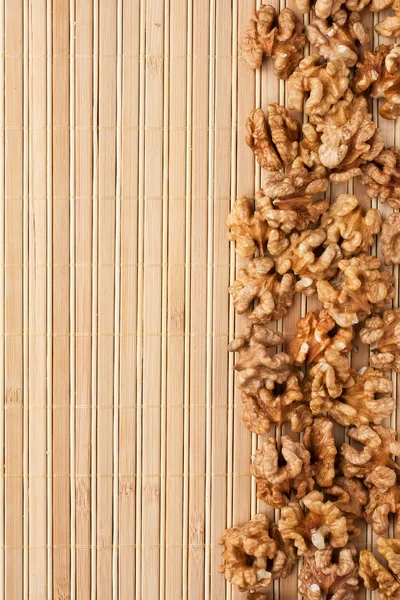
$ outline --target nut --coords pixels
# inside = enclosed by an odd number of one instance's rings
[[[343,444],[341,450],[341,467],[345,477],[356,477],[364,479],[365,483],[370,486],[374,486],[382,491],[387,491],[395,485],[399,474],[399,467],[393,458],[400,456],[400,442],[396,440],[396,431],[388,427],[363,425],[359,427],[349,429],[347,435],[350,439],[363,444],[364,448],[360,450],[346,443]]]
[[[312,115],[310,119],[321,136],[321,145],[319,149],[319,155],[322,165],[334,171],[329,178],[334,182],[344,182],[361,173],[360,166],[371,161],[378,156],[384,146],[383,138],[372,118],[372,114],[368,112],[366,97],[353,95],[348,89],[343,98],[336,103],[324,116]]]
[[[400,264],[400,213],[392,213],[383,224],[382,229],[382,234],[380,239],[381,243],[381,251],[385,259],[385,265]]]
[[[392,390],[392,382],[382,374],[382,372],[369,367],[362,374],[357,376],[354,385],[350,386],[341,396],[332,401],[330,411],[330,416],[338,423],[345,426],[356,425],[354,426],[368,425],[368,423],[380,424],[386,418],[391,414],[395,407],[395,400],[389,395],[382,396],[382,394],[391,394]]]
[[[331,409],[335,406],[333,399],[340,397],[346,388],[351,388],[354,384],[353,372],[347,357],[342,355],[337,351],[329,347],[323,356],[316,365],[312,367],[309,374],[312,379],[311,388],[310,409],[315,416]]]
[[[305,317],[299,319],[296,325],[297,332],[288,343],[286,347],[286,351],[293,359],[295,365],[299,366],[305,363],[309,364],[317,362],[324,357],[325,352],[329,347],[344,355],[351,351],[354,334],[353,328],[337,328],[335,322],[326,310],[321,310],[307,313]]]
[[[299,234],[294,232],[290,237],[290,246],[277,257],[275,266],[278,273],[285,274],[291,269],[302,278],[295,284],[295,290],[300,291],[307,295],[313,294],[315,290],[315,282],[323,279],[332,277],[336,273],[338,264],[342,256],[339,248],[337,244],[330,244],[319,256],[319,250],[326,240],[326,232],[322,229],[306,230]]]
[[[316,53],[303,59],[289,78],[287,84],[288,108],[294,110],[303,112],[303,105],[306,94],[310,94],[305,105],[306,114],[311,115],[325,115],[333,105],[335,105],[344,95],[348,89],[349,85],[349,76],[350,72],[343,60],[336,59],[330,60],[325,64],[320,64],[320,58]]]
[[[311,466],[314,479],[318,486],[322,487],[331,486],[335,475],[335,459],[337,451],[333,434],[333,422],[324,417],[314,419],[313,424],[306,428],[303,438],[303,445],[309,451],[311,458]]]
[[[360,517],[364,517],[364,508],[368,501],[368,492],[364,487],[361,481],[355,478],[347,478],[342,476],[338,476],[333,481],[332,485],[324,489],[324,492],[329,495],[337,497],[335,504],[342,512],[351,514],[358,518]]]
[[[400,597],[400,582],[398,577],[400,574],[398,567],[399,563],[399,541],[395,539],[386,539],[379,536],[377,540],[378,551],[388,560],[388,568],[382,565],[380,561],[370,552],[366,550],[360,551],[359,564],[359,574],[364,581],[365,587],[369,590],[378,590],[380,600],[398,600]]]
[[[342,255],[347,258],[368,250],[375,242],[375,236],[380,232],[382,220],[380,212],[376,209],[369,209],[364,216],[363,209],[355,195],[340,194],[330,206],[328,210],[322,215],[321,224],[321,228],[326,230],[327,237],[323,245],[327,246],[332,243],[339,244]]]
[[[282,516],[278,523],[279,530],[284,540],[293,540],[294,544],[297,549],[298,556],[311,556],[316,548],[320,550],[325,549],[325,539],[328,538],[330,545],[334,548],[344,547],[349,539],[349,535],[346,518],[332,502],[323,502],[323,493],[314,490],[302,499],[305,507],[304,511],[297,502],[290,502],[287,506],[282,508],[281,514]]]
[[[254,460],[250,468],[250,474],[255,478],[257,486],[257,497],[274,508],[280,508],[286,505],[291,490],[296,490],[296,498],[302,498],[315,487],[310,465],[310,454],[301,443],[293,441],[289,436],[281,436],[281,448],[278,452],[275,438],[270,438],[265,442],[260,450],[256,451]]]
[[[317,550],[313,556],[305,558],[299,574],[299,579],[301,583],[299,590],[305,600],[322,600],[322,598],[353,600],[355,599],[355,593],[358,589],[358,576],[357,553],[356,549],[351,546],[340,551],[337,558],[337,562],[333,562],[332,557],[333,549],[329,547],[321,550]]]
[[[253,325],[246,328],[243,334],[234,339],[228,346],[229,351],[234,352],[239,352],[239,358],[234,367],[237,372],[237,376],[236,381],[238,388],[248,394],[257,394],[259,390],[265,387],[273,390],[275,383],[282,383],[286,381],[290,374],[290,367],[292,360],[290,356],[282,352],[276,353],[272,356],[268,354],[268,348],[273,347],[282,343],[282,334],[273,331],[261,325]]]
[[[357,41],[363,46],[369,41],[369,33],[361,22],[360,15],[356,12],[348,13],[344,10],[341,10],[333,16],[334,24],[329,24],[327,20],[319,18],[313,20],[307,30],[307,36],[310,43],[318,48],[320,55],[327,60],[333,60],[338,59],[344,62],[347,67],[352,67],[358,62],[358,56]]]
[[[243,414],[243,419],[246,426],[249,430],[257,434],[262,435],[269,432],[271,423],[274,423],[277,427],[281,427],[285,422],[290,422],[293,432],[301,432],[312,423],[313,418],[302,388],[301,381],[302,374],[297,372],[289,374],[286,380],[282,385],[284,389],[278,393],[275,389],[269,389],[262,387],[256,394],[250,394],[242,393],[242,400],[245,406]]]
[[[260,9],[256,11],[247,26],[245,35],[242,40],[242,55],[251,68],[255,69],[261,66],[263,55],[274,58],[274,74],[281,79],[286,79],[298,64],[302,55],[302,50],[306,42],[303,25],[291,10],[286,7],[277,17],[275,8],[269,5],[261,5]]]
[[[365,326],[360,333],[360,337],[363,343],[371,344],[371,348],[374,352],[370,358],[370,363],[373,367],[384,370],[393,369],[397,372],[400,372],[400,308],[385,310],[381,318],[377,315],[369,319],[365,322]]]
[[[362,321],[373,312],[377,312],[388,305],[394,296],[394,280],[392,274],[387,271],[378,271],[381,264],[380,259],[362,253],[357,256],[346,260],[341,260],[338,265],[339,271],[335,278],[330,281],[318,281],[316,285],[319,299],[339,326],[348,327]]]
[[[372,12],[380,12],[389,8],[393,8],[394,14],[387,17],[378,23],[375,27],[376,32],[385,37],[398,37],[400,34],[400,7],[399,0],[372,0],[370,8]]]
[[[226,219],[226,225],[229,229],[228,238],[231,241],[236,242],[236,251],[240,256],[249,257],[253,256],[258,249],[260,255],[264,255],[264,246],[268,240],[269,228],[267,223],[262,217],[258,211],[254,211],[249,200],[245,197],[236,199],[231,212]]]
[[[297,156],[299,148],[298,141],[300,128],[298,122],[289,116],[286,108],[275,104],[270,104],[267,108],[267,120],[265,119],[264,112],[259,108],[253,110],[247,120],[246,127],[247,133],[246,142],[254,153],[258,162],[263,169],[274,171],[279,171],[285,165],[291,164]]]
[[[233,295],[233,303],[238,313],[241,314],[248,310],[255,297],[259,299],[259,303],[249,315],[249,319],[252,324],[265,324],[283,317],[292,303],[293,296],[295,291],[295,277],[291,274],[284,274],[279,282],[277,273],[271,272],[274,267],[274,261],[266,257],[259,257],[251,260],[246,268],[239,269],[236,280],[229,289],[229,293]]]
[[[396,147],[390,148],[386,148],[371,162],[361,167],[362,174],[360,179],[363,184],[368,186],[367,191],[368,196],[372,198],[378,197],[382,203],[387,203],[392,209],[400,209],[400,150]]]
[[[385,102],[379,107],[379,112],[382,117],[388,119],[396,119],[400,114],[400,47],[391,45],[379,45],[374,52],[366,51],[363,62],[358,63],[356,74],[354,81],[354,88],[356,93],[362,93],[372,86],[370,93],[373,98],[385,98]]]
[[[389,526],[389,515],[394,514],[398,517],[400,517],[400,484],[397,483],[387,490],[383,491],[374,486],[369,489],[368,503],[365,508],[365,518],[372,527],[373,531],[377,534],[384,534],[387,530]]]
[[[261,587],[270,585],[272,581],[272,573],[266,570],[268,559],[273,559],[277,552],[276,542],[269,536],[270,521],[266,515],[258,514],[243,527],[235,526],[226,530],[219,543],[225,547],[222,556],[225,564],[219,567],[219,572],[224,574],[227,580],[238,587],[240,591],[255,590]]]
[[[294,163],[293,167],[289,174],[281,173],[268,173],[265,178],[263,189],[265,195],[272,199],[290,199],[304,194],[309,195],[325,192],[329,185],[329,182],[326,176],[327,174],[325,167],[320,166],[315,169],[310,171],[302,165],[298,166]]]

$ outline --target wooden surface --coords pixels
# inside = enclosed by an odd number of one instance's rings
[[[4,266],[0,280],[0,347],[1,375],[0,448],[4,470],[0,491],[0,598],[32,600],[234,600],[242,597],[216,572],[221,560],[217,541],[226,526],[245,523],[260,507],[248,474],[250,453],[262,443],[241,424],[241,400],[234,386],[233,357],[227,355],[227,343],[247,320],[234,314],[227,289],[241,263],[226,240],[224,221],[236,195],[253,196],[263,177],[244,141],[244,125],[251,108],[285,100],[285,85],[273,76],[271,62],[265,61],[261,72],[252,72],[238,56],[238,42],[256,3],[250,0],[0,0],[0,196],[0,261]],[[304,311],[317,306],[316,300],[297,297],[289,315],[276,326],[287,334]],[[297,573],[268,591],[268,599],[297,599]],[[391,122],[378,119],[388,145],[400,142],[400,133]],[[367,363],[366,347],[353,357],[356,368]],[[353,186],[365,206],[371,205],[360,183]],[[375,544],[370,530],[365,530],[359,544]],[[344,430],[336,428],[338,442],[344,440]],[[373,17],[367,13],[364,20],[372,27]],[[376,598],[361,591],[358,598]],[[334,195],[347,188],[336,186]]]

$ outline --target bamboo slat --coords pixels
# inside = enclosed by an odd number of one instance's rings
[[[248,325],[247,315],[236,315],[227,291],[244,261],[226,241],[225,220],[237,195],[253,198],[264,177],[244,139],[246,119],[253,108],[286,102],[286,84],[275,79],[271,60],[255,73],[241,59],[240,40],[249,19],[262,0],[0,0],[0,365],[0,448],[3,470],[0,487],[0,598],[11,600],[236,600],[243,596],[216,572],[221,561],[219,541],[225,527],[244,523],[259,510],[277,519],[280,515],[260,502],[248,473],[251,456],[268,436],[294,435],[288,425],[265,436],[253,436],[242,424],[242,402],[234,381],[234,356],[227,353],[227,344]],[[297,297],[287,317],[273,325],[288,339],[301,315],[320,306],[316,298]],[[385,219],[392,209],[368,198],[364,186],[357,180],[329,189],[331,199],[344,192],[357,194],[364,208],[378,207]],[[297,599],[297,569],[289,577],[266,590],[266,600]],[[387,145],[400,144],[400,126],[378,116],[380,101],[372,100],[371,109]],[[369,349],[357,340],[350,360],[356,370],[368,364]],[[365,525],[356,544],[376,550],[376,535]],[[300,15],[293,0],[271,0],[277,11],[289,6],[307,24],[314,15]],[[365,10],[361,19],[370,28],[390,12],[375,15]],[[357,600],[377,600],[377,594],[360,589]],[[344,427],[333,427],[338,445],[346,440]],[[389,41],[372,33],[369,48]],[[396,411],[386,423],[400,430]],[[381,258],[380,242],[371,251]],[[392,306],[399,306],[399,285]],[[399,377],[392,377],[396,398]],[[398,285],[398,266],[391,269]]]

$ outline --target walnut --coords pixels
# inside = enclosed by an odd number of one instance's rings
[[[285,382],[282,385],[284,390],[277,392],[275,388],[273,390],[262,387],[257,393],[251,394],[242,393],[242,400],[245,406],[243,414],[244,423],[249,430],[257,434],[262,435],[269,432],[271,423],[274,423],[277,427],[281,427],[285,422],[290,422],[293,432],[301,432],[312,423],[313,418],[307,401],[304,395],[301,382],[302,373],[297,372],[289,374]]]
[[[380,239],[381,243],[381,251],[384,257],[386,265],[400,264],[400,213],[392,213],[383,224],[382,229],[382,234]]]
[[[326,239],[326,232],[322,229],[315,230],[306,230],[299,234],[294,232],[290,237],[290,246],[276,258],[275,266],[278,273],[282,275],[292,270],[302,278],[295,284],[295,290],[302,292],[307,295],[313,294],[315,290],[315,282],[323,279],[332,277],[336,272],[339,261],[342,257],[338,244],[331,244],[325,248],[322,253],[319,252]]]
[[[293,164],[295,167],[299,166],[306,167],[310,169],[320,169],[322,166],[319,155],[319,150],[321,142],[319,133],[317,132],[315,128],[310,122],[307,122],[302,124],[302,138],[299,147],[299,155],[295,160]]]
[[[348,89],[349,85],[349,76],[350,72],[343,60],[330,60],[325,64],[320,64],[320,58],[316,53],[303,59],[289,78],[287,84],[288,108],[303,112],[303,105],[306,94],[310,94],[305,105],[306,114],[311,115],[325,115],[333,105],[335,105],[344,95]]]
[[[295,291],[295,277],[291,274],[284,274],[279,282],[277,273],[271,272],[274,267],[274,262],[271,258],[263,257],[251,259],[247,267],[239,269],[236,280],[229,289],[229,293],[233,295],[233,303],[238,313],[241,314],[248,310],[255,297],[259,299],[259,303],[249,315],[249,320],[254,324],[265,324],[283,317],[287,312],[292,303],[293,296]]]
[[[302,50],[306,42],[303,25],[291,10],[286,7],[277,17],[275,8],[269,5],[261,5],[260,9],[256,11],[247,26],[245,35],[242,40],[242,55],[251,68],[255,69],[261,66],[263,55],[274,58],[274,73],[280,79],[286,79],[298,64],[302,55]]]
[[[398,482],[387,490],[383,491],[376,487],[371,487],[368,492],[368,502],[365,508],[365,519],[372,527],[373,531],[377,534],[384,534],[387,530],[389,526],[389,515],[394,514],[400,517],[400,484]]]
[[[310,171],[302,165],[296,166],[296,160],[289,174],[281,173],[269,173],[266,175],[263,188],[265,195],[274,200],[279,199],[291,200],[291,198],[300,196],[304,194],[309,195],[320,193],[326,191],[329,185],[326,169],[322,166]]]
[[[368,250],[375,242],[375,236],[380,232],[381,228],[382,218],[380,212],[376,209],[369,209],[364,216],[363,209],[355,195],[341,194],[334,201],[323,215],[321,221],[321,228],[326,229],[327,237],[324,243],[325,246],[334,243],[339,245],[343,256],[347,258]]]
[[[317,16],[321,18],[327,18],[331,16],[337,12],[340,8],[343,3],[343,0],[296,0],[296,6],[304,15],[314,9]]]
[[[357,93],[361,93],[367,90],[371,85],[370,95],[375,98],[385,98],[385,102],[379,107],[379,112],[382,117],[388,119],[394,119],[400,116],[400,102],[399,98],[400,86],[400,47],[391,45],[379,45],[374,52],[366,51],[363,62],[357,63],[357,69],[354,81],[354,88]]]
[[[399,0],[372,0],[370,8],[372,12],[380,12],[389,8],[393,8],[394,14],[387,17],[375,26],[375,31],[379,34],[385,37],[398,37],[400,34],[400,5]]]
[[[364,508],[368,501],[368,492],[364,487],[361,481],[355,478],[347,478],[342,476],[338,476],[333,481],[332,485],[324,489],[324,492],[329,495],[337,497],[335,504],[342,512],[351,514],[358,518],[364,516]]]
[[[261,587],[270,585],[272,581],[272,573],[266,570],[268,559],[273,559],[277,552],[277,544],[269,535],[270,522],[267,516],[263,514],[258,514],[243,527],[235,526],[226,530],[219,543],[225,547],[222,556],[225,564],[219,567],[219,572],[224,574],[226,579],[238,587],[240,591],[255,590]]]
[[[229,351],[234,352],[239,352],[239,358],[234,367],[237,373],[236,381],[238,388],[248,394],[256,394],[261,388],[274,389],[275,382],[282,383],[286,381],[290,374],[290,368],[292,361],[290,356],[282,352],[276,353],[272,356],[268,354],[268,348],[276,346],[282,343],[282,334],[271,330],[261,325],[253,325],[246,328],[243,334],[234,339],[228,346]]]
[[[318,48],[321,56],[328,60],[333,60],[338,59],[344,62],[347,67],[352,67],[358,62],[358,57],[357,42],[364,46],[369,40],[369,35],[361,21],[359,13],[355,12],[349,14],[344,10],[340,10],[334,17],[334,24],[329,24],[327,20],[318,18],[313,20],[307,30],[307,36],[310,43]]]
[[[399,468],[392,456],[396,457],[400,456],[400,442],[396,440],[396,431],[388,427],[361,425],[363,426],[349,429],[347,435],[350,439],[363,444],[364,448],[360,450],[346,443],[343,444],[341,450],[341,467],[345,477],[354,477],[363,478],[366,484],[370,486],[374,486],[383,492],[387,491],[396,485],[396,481],[399,475]]]
[[[255,478],[257,486],[257,497],[274,508],[280,508],[286,505],[291,490],[296,490],[296,498],[302,498],[315,487],[310,464],[310,454],[301,443],[293,441],[289,436],[282,436],[280,452],[277,448],[276,440],[270,437],[255,454],[254,460],[250,468],[250,474]]]
[[[358,590],[358,576],[357,553],[356,549],[350,545],[350,547],[340,550],[337,558],[337,562],[333,562],[332,557],[333,549],[329,547],[322,550],[317,550],[313,556],[305,558],[299,574],[299,579],[301,583],[299,590],[305,600],[322,600],[322,598],[340,600],[354,600],[356,591]]]
[[[367,195],[372,198],[378,197],[382,203],[387,203],[392,209],[400,209],[400,150],[396,147],[390,148],[385,148],[373,161],[361,167],[361,183],[367,186]]]
[[[268,238],[269,228],[267,223],[261,216],[259,212],[254,210],[250,202],[246,197],[236,199],[231,212],[226,219],[226,224],[229,229],[228,240],[236,242],[236,251],[239,255],[244,257],[253,256],[258,249],[260,255],[264,255],[264,246]]]
[[[254,109],[247,120],[246,127],[247,133],[246,142],[254,153],[258,162],[262,168],[271,171],[279,171],[284,165],[288,165],[292,163],[298,154],[299,146],[298,141],[300,128],[298,122],[289,116],[286,108],[277,104],[270,104],[267,108],[267,118],[266,120],[262,108]]]
[[[334,171],[329,178],[334,182],[344,182],[361,173],[360,166],[372,160],[379,155],[384,146],[383,138],[372,118],[372,114],[368,112],[367,101],[363,96],[354,96],[351,90],[347,90],[344,98],[340,100],[323,116],[314,114],[310,118],[311,122],[315,125],[317,130],[321,135],[321,145],[319,149],[319,155],[322,165]]]
[[[330,486],[335,476],[335,459],[337,451],[333,434],[333,422],[324,417],[314,419],[313,424],[306,428],[302,441],[305,448],[310,452],[312,472],[314,479],[318,486],[323,487]]]
[[[335,402],[332,400],[340,397],[346,388],[351,388],[354,384],[353,372],[347,357],[342,355],[337,351],[329,347],[322,358],[310,369],[310,375],[312,379],[310,405],[311,410],[314,415],[318,415],[335,407]]]
[[[362,321],[373,312],[379,311],[389,304],[394,296],[394,280],[392,274],[387,271],[379,271],[381,260],[363,253],[355,257],[345,260],[341,260],[338,265],[339,271],[335,278],[330,281],[318,281],[316,285],[319,299],[339,326],[348,327]]]
[[[332,502],[323,502],[323,493],[314,490],[302,499],[305,507],[304,511],[297,502],[290,502],[287,506],[282,508],[281,514],[282,516],[278,523],[280,533],[285,540],[293,540],[299,556],[310,556],[316,548],[320,550],[325,549],[325,538],[329,539],[330,545],[334,548],[342,547],[346,545],[349,539],[349,535],[346,518]]]
[[[296,325],[297,331],[287,345],[286,348],[287,353],[292,356],[295,365],[299,366],[305,363],[310,364],[315,363],[322,359],[327,349],[331,348],[344,355],[351,351],[354,334],[353,328],[338,328],[334,320],[326,310],[318,310],[313,312],[309,312],[303,317],[298,320]]]
[[[330,416],[338,423],[345,426],[356,425],[354,426],[366,425],[369,423],[379,424],[392,413],[395,406],[395,400],[389,395],[392,390],[392,384],[390,380],[382,374],[382,372],[369,367],[362,374],[358,374],[354,384],[339,397],[332,401],[330,411]]]
[[[385,310],[381,318],[377,315],[369,319],[365,322],[365,326],[360,333],[360,337],[363,343],[371,344],[371,348],[374,352],[370,358],[370,363],[373,367],[384,370],[393,369],[399,373],[400,371],[400,308]]]
[[[266,195],[265,191],[259,190],[256,194],[255,198],[259,213],[263,219],[267,222],[270,228],[280,230],[284,236],[294,230],[301,231],[305,230],[310,224],[314,224],[318,222],[322,213],[328,208],[329,204],[328,200],[316,200],[310,195],[301,195],[297,197],[285,198],[272,199]]]
[[[395,539],[387,539],[380,536],[377,539],[377,545],[379,553],[382,554],[389,564],[387,568],[370,552],[366,550],[360,551],[359,564],[359,574],[364,581],[365,587],[369,590],[378,590],[380,600],[399,600],[400,598],[399,544],[399,540]]]

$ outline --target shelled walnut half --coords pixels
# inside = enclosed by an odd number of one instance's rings
[[[310,43],[318,48],[321,56],[328,60],[333,60],[338,59],[343,61],[347,67],[353,67],[357,62],[359,57],[358,52],[357,42],[363,47],[369,40],[369,35],[367,30],[362,23],[358,12],[349,13],[344,9],[337,12],[333,17],[333,23],[331,24],[325,19],[318,18],[313,20],[307,30],[307,36]]]
[[[229,351],[239,353],[239,358],[234,367],[237,373],[236,382],[238,388],[248,394],[256,394],[264,387],[268,389],[274,389],[275,383],[284,383],[290,375],[292,360],[290,356],[282,352],[275,354],[271,356],[268,352],[268,348],[280,345],[283,337],[281,333],[273,331],[261,325],[253,325],[246,328],[243,334],[235,338],[228,346]]]
[[[309,171],[302,163],[298,165],[296,164],[297,158],[289,173],[267,173],[264,181],[263,190],[266,196],[272,199],[289,200],[304,194],[311,195],[321,193],[326,191],[329,185],[326,168],[321,165]]]
[[[277,104],[270,104],[267,108],[267,117],[266,119],[262,108],[253,109],[247,121],[246,126],[247,135],[246,142],[253,152],[258,162],[262,168],[271,171],[279,171],[284,165],[288,165],[292,163],[298,154],[299,147],[298,142],[300,127],[298,122],[290,117],[286,108]]]
[[[321,550],[317,550],[313,556],[305,558],[299,574],[299,579],[301,583],[299,590],[305,600],[320,600],[324,599],[349,600],[354,600],[356,591],[358,590],[358,575],[357,552],[353,545],[339,551],[336,562],[333,558],[333,549],[329,547]]]
[[[333,434],[333,425],[332,421],[325,417],[314,419],[313,423],[305,429],[303,440],[303,444],[310,454],[312,476],[319,487],[326,487],[331,485],[335,476],[335,459],[337,454],[337,450]]]
[[[372,12],[381,12],[390,8],[393,8],[394,14],[387,17],[376,24],[375,28],[376,32],[384,37],[392,37],[397,38],[400,34],[400,5],[399,0],[372,0],[370,7]]]
[[[384,148],[373,161],[366,164],[361,167],[361,183],[367,186],[367,193],[369,197],[373,198],[377,197],[382,203],[387,203],[392,209],[400,209],[400,150],[396,147]]]
[[[326,411],[335,409],[336,403],[335,399],[345,395],[346,390],[350,392],[355,383],[354,376],[350,363],[347,357],[342,355],[334,349],[328,348],[323,356],[311,369],[309,373],[311,381],[310,407],[313,414],[318,415]]]
[[[267,504],[276,508],[280,508],[286,505],[292,490],[296,493],[297,498],[302,498],[315,487],[310,464],[310,453],[302,443],[293,441],[289,436],[282,436],[280,449],[277,448],[277,441],[273,438],[269,438],[263,445],[261,449],[256,451],[253,462],[250,467],[250,474],[255,478],[257,486],[257,497]]]
[[[301,58],[306,41],[303,25],[289,8],[284,8],[277,17],[275,8],[269,5],[261,5],[260,9],[256,11],[247,26],[245,35],[242,40],[241,48],[243,57],[251,68],[255,69],[261,66],[263,55],[274,58],[274,73],[280,79],[286,79],[298,64]]]
[[[382,117],[388,119],[396,119],[400,114],[400,47],[392,45],[380,45],[373,52],[365,51],[363,62],[357,63],[357,69],[354,81],[354,88],[356,93],[364,93],[371,85],[370,94],[373,98],[384,98],[385,102],[379,107],[379,112]]]
[[[380,239],[381,243],[381,251],[384,257],[386,265],[400,264],[400,213],[392,213],[384,222],[382,228],[382,234]]]
[[[358,518],[364,515],[364,508],[367,503],[369,498],[368,491],[359,479],[355,478],[349,478],[341,476],[337,476],[333,481],[331,486],[325,488],[324,491],[327,495],[336,497],[335,504],[342,512],[351,514]]]
[[[384,370],[389,369],[393,369],[399,373],[400,371],[400,308],[395,308],[384,311],[382,317],[377,315],[366,320],[365,326],[360,332],[361,341],[366,344],[371,344],[371,349],[373,353],[370,358],[370,363],[373,367]]]
[[[362,253],[347,260],[341,260],[338,265],[339,272],[331,281],[321,280],[316,283],[318,296],[324,307],[340,327],[348,327],[362,321],[373,312],[378,312],[389,305],[394,296],[394,279],[390,271],[380,271],[381,262],[378,258]]]
[[[398,539],[384,538],[380,536],[377,539],[377,545],[379,553],[387,560],[388,566],[386,567],[370,552],[366,550],[361,551],[359,559],[359,574],[364,581],[365,587],[369,590],[378,591],[380,600],[400,600],[400,547]]]
[[[320,217],[327,209],[329,205],[329,201],[325,200],[318,200],[309,194],[301,194],[297,196],[288,198],[283,197],[274,199],[268,196],[265,190],[259,190],[255,196],[256,205],[261,218],[267,222],[270,228],[279,230],[283,236],[295,230],[300,231],[307,229],[309,225],[317,223]],[[271,254],[277,254],[271,250]]]

